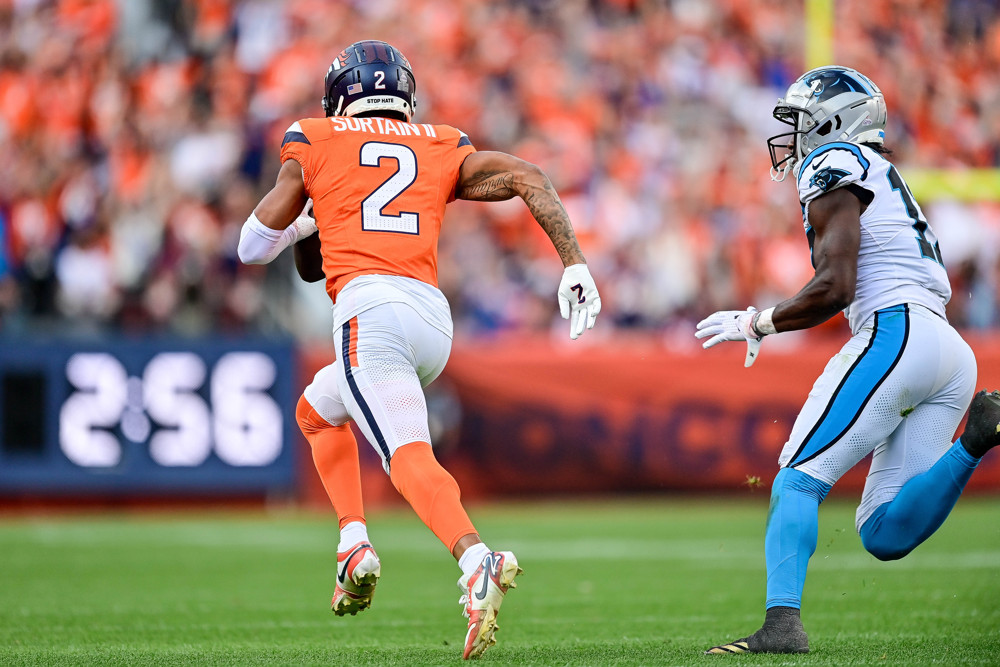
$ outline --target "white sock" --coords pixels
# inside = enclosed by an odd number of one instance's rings
[[[471,575],[479,567],[486,555],[492,551],[485,544],[480,542],[468,548],[459,559],[458,564],[464,575]]]
[[[360,542],[369,542],[366,525],[365,523],[358,521],[351,521],[340,530],[340,541],[338,547],[338,552],[344,552]]]

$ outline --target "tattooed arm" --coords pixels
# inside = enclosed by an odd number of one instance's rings
[[[540,168],[517,157],[502,152],[480,151],[469,155],[461,165],[455,198],[476,201],[502,201],[517,196],[523,199],[535,219],[549,237],[565,267],[586,262],[576,238],[567,213],[547,176]]]
[[[536,166],[511,155],[500,152],[483,151],[469,154],[460,169],[455,198],[478,201],[502,201],[517,196],[523,199],[532,215],[548,236],[559,255],[565,268],[557,292],[561,316],[570,320],[570,337],[576,339],[587,329],[592,328],[601,309],[601,299],[576,238],[567,213],[547,176]]]

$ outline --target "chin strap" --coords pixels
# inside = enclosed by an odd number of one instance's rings
[[[770,172],[771,181],[780,182],[784,181],[788,174],[794,171],[796,166],[799,162],[799,160],[794,158],[788,161],[780,168],[771,167]]]

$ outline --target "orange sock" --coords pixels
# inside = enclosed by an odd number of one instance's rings
[[[459,486],[452,476],[437,462],[429,443],[417,441],[403,446],[394,451],[390,466],[390,476],[394,485],[422,520],[450,551],[454,552],[455,545],[463,537],[477,532],[461,503]]]
[[[340,529],[353,520],[365,523],[361,487],[359,457],[357,443],[349,423],[332,427],[302,396],[297,405],[296,418],[301,430],[311,446],[314,462],[323,484],[338,516]]]

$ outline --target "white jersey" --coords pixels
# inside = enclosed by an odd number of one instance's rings
[[[855,334],[876,310],[903,303],[917,303],[945,318],[945,305],[951,297],[951,288],[942,260],[937,238],[895,167],[881,155],[866,146],[844,142],[832,142],[818,147],[804,159],[796,174],[805,230],[812,248],[813,231],[809,221],[809,204],[817,197],[836,188],[848,188],[868,205],[860,218],[861,233],[855,298],[844,312]]]

